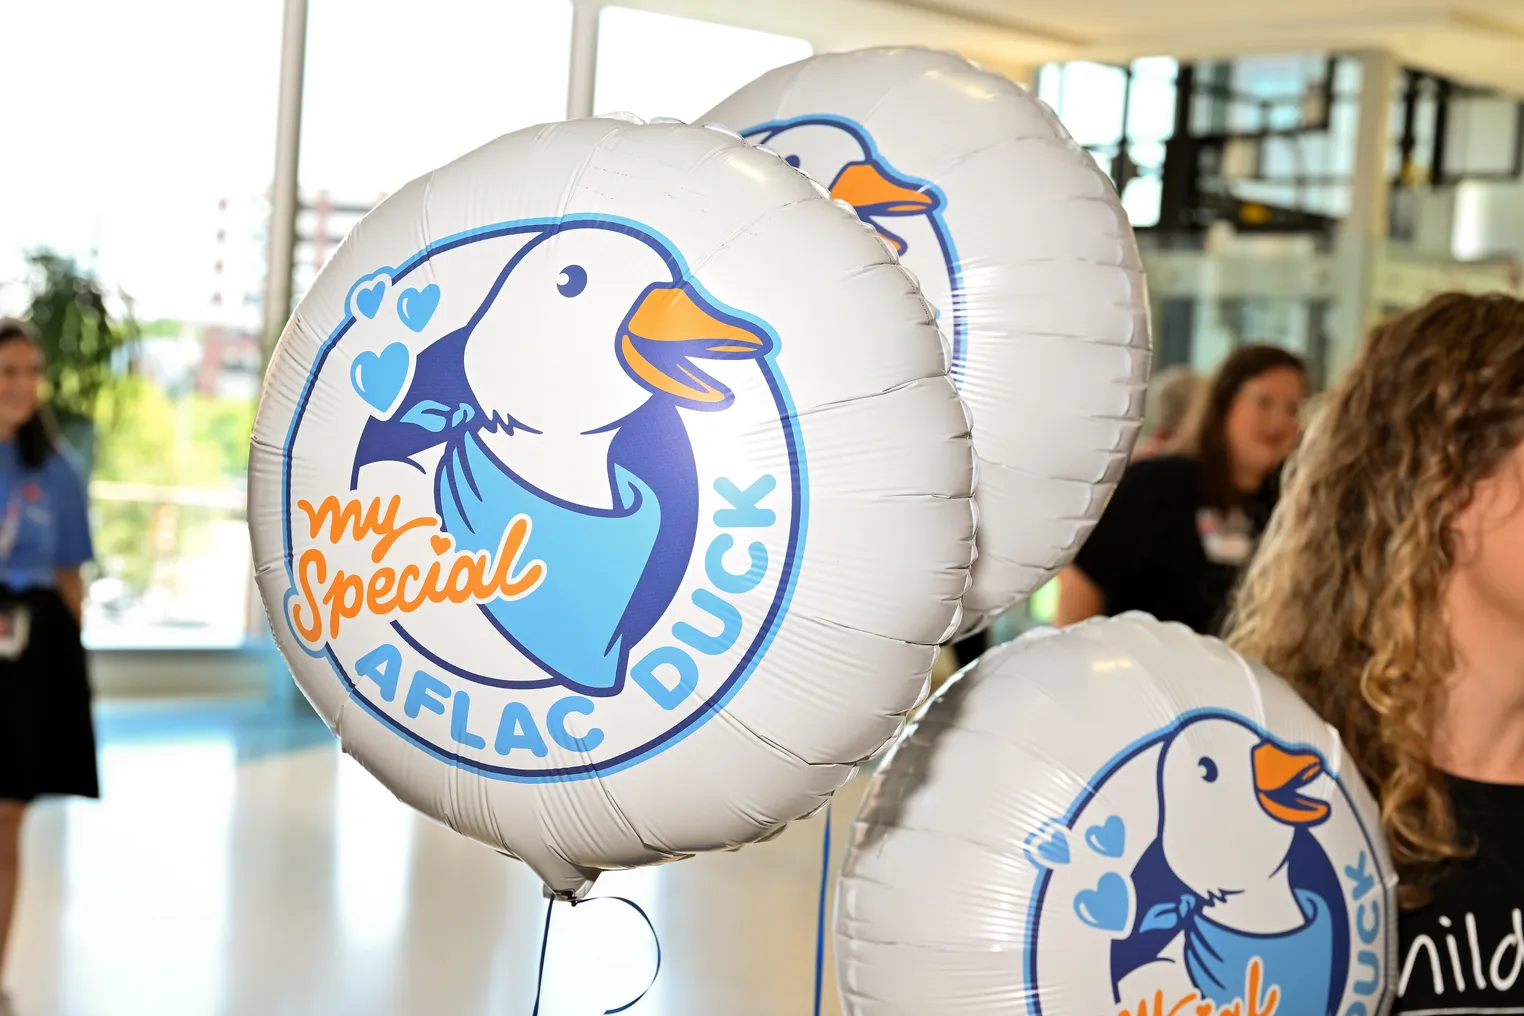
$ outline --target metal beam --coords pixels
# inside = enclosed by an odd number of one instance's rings
[[[599,26],[602,4],[596,0],[574,0],[567,100],[567,119],[577,119],[592,116],[594,104]]]
[[[263,310],[263,344],[266,360],[271,354],[291,311],[296,216],[299,203],[299,164],[308,0],[285,0],[278,107],[275,168],[271,192],[271,214],[269,231],[267,274]]]
[[[1388,240],[1390,183],[1387,164],[1391,142],[1390,122],[1398,65],[1392,54],[1380,51],[1361,52],[1362,77],[1353,170],[1350,183],[1350,206],[1336,242],[1341,277],[1330,343],[1326,377],[1333,382],[1353,358],[1364,335],[1380,311],[1377,298],[1380,261],[1384,256]]]
[[[291,311],[296,222],[299,205],[299,158],[307,25],[307,0],[285,0],[278,102],[275,167],[271,191],[271,215],[268,233],[267,271],[263,307],[262,352],[266,364],[270,359]],[[269,627],[251,567],[246,582],[246,632],[253,645],[269,644]],[[289,682],[282,681],[276,684],[289,695]]]

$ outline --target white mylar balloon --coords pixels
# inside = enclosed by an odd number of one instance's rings
[[[1375,806],[1337,736],[1283,681],[1213,639],[1133,613],[1057,631],[1043,629],[987,653],[918,712],[876,778],[858,821],[838,892],[836,952],[845,1011],[855,1016],[1010,1016],[1377,1016],[1392,1004],[1396,951],[1394,878]]]
[[[952,54],[913,48],[884,48],[818,56],[766,73],[701,118],[728,125],[785,157],[848,202],[896,248],[934,306],[954,350],[953,375],[971,412],[978,467],[978,552],[961,631],[974,632],[1031,593],[1069,562],[1094,524],[1123,469],[1139,427],[1150,353],[1145,286],[1132,231],[1109,180],[1069,136],[1048,107],[1008,80]]]
[[[890,737],[925,689],[936,642],[954,628],[973,550],[969,429],[929,307],[874,233],[780,159],[718,129],[591,118],[507,135],[402,188],[358,224],[295,311],[269,371],[255,429],[250,475],[250,518],[260,591],[296,680],[346,748],[401,799],[467,835],[525,860],[560,895],[585,894],[598,872],[757,841],[818,806]]]

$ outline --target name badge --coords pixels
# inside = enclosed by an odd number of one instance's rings
[[[28,645],[30,622],[30,608],[23,604],[11,604],[0,607],[0,660],[14,661],[20,658]]]
[[[1214,508],[1203,508],[1198,510],[1196,519],[1198,531],[1207,560],[1215,564],[1233,566],[1243,566],[1253,554],[1255,543],[1247,517],[1241,511],[1235,510],[1225,517]]]

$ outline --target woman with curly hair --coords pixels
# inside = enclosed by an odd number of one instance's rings
[[[1377,328],[1323,406],[1286,474],[1280,505],[1239,593],[1228,640],[1284,676],[1341,732],[1352,759],[1379,795],[1382,822],[1401,881],[1399,997],[1395,1013],[1524,1013],[1524,468],[1524,302],[1507,297],[1448,294]]]

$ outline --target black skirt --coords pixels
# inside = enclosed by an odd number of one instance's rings
[[[27,801],[46,795],[99,796],[95,737],[91,711],[91,692],[78,623],[54,590],[29,590],[21,593],[0,589],[0,598],[27,603],[31,611],[30,634],[26,649],[17,660],[0,660],[0,799]]]

